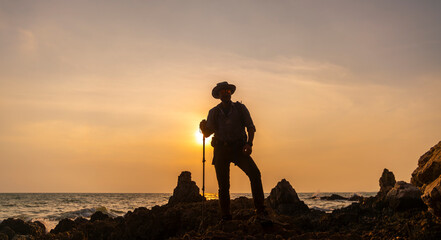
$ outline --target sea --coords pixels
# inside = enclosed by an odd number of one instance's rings
[[[43,223],[48,231],[54,228],[60,220],[67,218],[74,219],[78,217],[90,218],[93,213],[100,211],[114,217],[125,215],[128,211],[132,211],[136,208],[141,207],[151,208],[157,205],[166,205],[172,193],[0,193],[0,222],[8,218],[17,218],[26,221],[39,221]],[[371,192],[322,192],[318,193],[298,193],[299,198],[307,204],[309,208],[329,212],[349,205],[353,202],[345,200],[321,200],[319,197],[335,194],[348,198],[355,194],[366,197],[374,196],[377,193]],[[234,199],[242,196],[252,198],[251,193],[232,193],[230,198]],[[206,193],[207,200],[217,199],[217,194]],[[267,192],[266,197],[270,194]]]

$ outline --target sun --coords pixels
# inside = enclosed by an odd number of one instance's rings
[[[203,145],[203,135],[198,128],[195,132],[195,137],[197,144],[202,145]],[[212,134],[210,137],[206,138],[205,137],[205,141],[206,145],[211,143]]]

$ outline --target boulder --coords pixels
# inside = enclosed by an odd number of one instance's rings
[[[187,171],[183,171],[178,178],[178,181],[177,186],[174,190],[173,194],[170,198],[168,204],[174,204],[186,202],[186,203],[191,202],[199,202],[203,200],[203,198],[200,194],[199,192],[199,188],[194,181],[191,180],[191,172]]]
[[[58,233],[67,232],[73,230],[77,225],[73,220],[66,218],[64,219],[63,219],[57,224],[55,228],[50,231],[50,232],[55,234]]]
[[[110,218],[107,214],[100,212],[102,211],[98,211],[94,213],[91,217],[91,222],[93,222],[99,220],[105,220],[109,218]]]
[[[391,189],[395,186],[396,182],[393,172],[392,172],[385,168],[379,180],[380,190],[377,194],[377,197],[382,198],[384,198]]]
[[[413,185],[402,181],[398,181],[392,189],[388,192],[386,196],[386,200],[388,203],[390,208],[397,210],[404,210],[414,208],[425,208],[425,206],[421,199],[421,193],[419,189]]]
[[[430,212],[439,217],[441,217],[441,188],[440,184],[441,172],[441,142],[432,147],[429,151],[422,155],[418,161],[418,166],[412,174],[411,183],[419,187],[422,193],[423,193],[422,198],[424,202],[428,207]]]
[[[283,179],[272,189],[268,199],[271,207],[277,212],[281,214],[292,215],[309,211],[309,209],[304,202],[300,200],[296,192],[289,182]]]
[[[38,221],[32,222],[26,222],[20,219],[17,219],[9,218],[0,223],[0,229],[3,229],[7,227],[11,229],[17,234],[23,235],[27,235],[40,236],[45,234],[46,230],[45,225]]]

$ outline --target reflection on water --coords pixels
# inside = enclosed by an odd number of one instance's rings
[[[208,200],[214,200],[218,199],[218,194],[216,193],[205,193],[205,198]]]

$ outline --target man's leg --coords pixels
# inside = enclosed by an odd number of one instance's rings
[[[229,192],[230,186],[229,176],[230,170],[230,163],[226,157],[222,152],[216,151],[221,149],[215,149],[217,155],[214,163],[216,174],[218,182],[219,189],[218,194],[219,192],[219,201],[221,210],[222,218],[226,220],[231,219],[230,206],[230,196]]]
[[[258,213],[263,213],[265,212],[263,188],[261,178],[261,174],[257,166],[251,157],[243,155],[238,158],[238,160],[236,164],[240,169],[244,171],[247,176],[249,177],[251,184],[251,188],[255,207]]]

